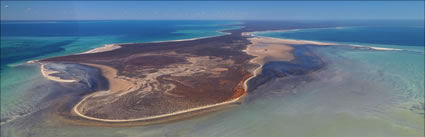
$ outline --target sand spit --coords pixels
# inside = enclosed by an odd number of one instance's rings
[[[332,42],[324,42],[309,40],[297,40],[293,39],[277,38],[267,37],[255,35],[257,33],[277,32],[284,32],[297,31],[302,29],[289,29],[287,30],[277,30],[265,31],[249,32],[245,32],[241,34],[242,36],[253,37],[260,37],[264,38],[275,39],[279,40],[284,43],[292,45],[298,45],[309,44],[321,46],[335,46],[337,45],[342,46],[346,46],[358,48],[364,48],[372,50],[383,51],[409,51],[411,50],[392,48],[378,47],[361,45],[355,44],[351,44]],[[318,29],[332,29],[330,28],[339,29],[344,29],[344,27],[333,27],[329,28],[315,28]]]
[[[257,38],[263,38],[283,44],[290,45],[306,45],[308,44],[322,46],[331,46],[342,45],[344,44],[332,43],[326,42],[322,42],[307,40],[303,40],[287,39],[275,38],[259,36],[254,36]]]
[[[81,53],[78,54],[85,54],[96,53],[109,51],[114,50],[120,48],[121,48],[121,46],[117,44],[106,44],[102,47],[97,48]]]
[[[43,76],[48,79],[54,81],[67,83],[72,82],[76,82],[76,80],[70,80],[62,79],[59,77],[53,76],[50,74],[54,74],[59,73],[59,72],[52,70],[48,70],[50,69],[45,68],[45,64],[41,63],[41,65],[40,69]]]
[[[272,38],[270,37],[254,36],[258,38],[260,37],[262,38],[273,39],[277,41],[279,41],[283,44],[292,45],[305,45],[309,44],[319,46],[345,46],[357,48],[364,48],[372,50],[383,51],[406,51],[405,49],[388,48],[380,47],[366,46],[354,44],[335,43],[328,42],[324,42],[307,40],[302,40],[288,39]],[[408,51],[410,50],[406,50]]]

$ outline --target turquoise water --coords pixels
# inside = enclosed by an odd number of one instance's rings
[[[291,106],[296,108],[285,108],[299,111],[295,113],[305,113],[309,115],[315,114],[312,119],[310,119],[327,125],[317,129],[327,130],[329,132],[315,132],[319,135],[328,136],[346,136],[349,132],[348,136],[424,136],[424,82],[425,77],[424,68],[424,27],[345,27],[343,28],[335,28],[300,30],[285,32],[265,32],[257,33],[256,35],[278,38],[323,41],[342,44],[340,46],[326,47],[318,48],[316,52],[320,53],[329,63],[325,70],[320,71],[317,75],[321,80],[307,84],[303,87],[297,90],[303,93],[294,101],[283,101],[286,103],[296,103]],[[350,46],[350,44],[368,47],[380,47],[385,48],[404,49],[401,51],[393,51],[364,49]],[[308,111],[300,111],[300,108]],[[327,122],[322,120],[332,120]]]
[[[279,38],[294,39],[321,41],[352,45],[358,45],[366,47],[375,47],[397,49],[402,49],[405,51],[378,51],[344,50],[343,56],[360,63],[364,66],[375,67],[370,70],[378,70],[383,73],[391,74],[386,77],[387,82],[391,82],[395,89],[399,90],[404,96],[410,97],[407,101],[416,101],[423,104],[424,100],[424,46],[424,27],[413,26],[401,27],[339,27],[335,28],[313,29],[300,30],[283,32],[278,32],[258,33],[255,35]]]
[[[188,39],[223,35],[224,33],[217,31],[240,28],[232,25],[239,23],[234,21],[57,21],[53,22],[25,21],[18,22],[12,21],[1,22],[1,87],[1,114],[2,118],[11,117],[38,110],[36,102],[48,94],[49,88],[44,86],[46,82],[39,72],[39,66],[34,64],[22,64],[27,61],[51,57],[67,55],[84,52],[107,44],[118,43],[149,42]],[[44,93],[34,93],[42,91]]]

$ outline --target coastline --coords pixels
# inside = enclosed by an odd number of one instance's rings
[[[260,37],[254,36],[256,37],[248,38],[248,40],[250,40],[252,44],[246,46],[248,47],[242,51],[250,55],[254,56],[256,57],[252,59],[251,58],[250,63],[258,64],[260,66],[253,70],[253,75],[244,82],[244,87],[247,92],[248,90],[248,81],[254,78],[260,74],[262,70],[262,68],[267,61],[265,58],[268,57],[274,57],[273,61],[290,61],[294,59],[295,58],[291,52],[295,49],[294,48],[290,46],[285,44],[273,43],[276,39],[265,37]],[[256,46],[256,44],[258,45],[260,46]],[[266,45],[268,46],[263,46]]]
[[[71,55],[88,54],[95,53],[99,53],[108,51],[112,51],[118,49],[122,47],[122,45],[128,45],[142,43],[156,43],[175,42],[190,41],[202,39],[211,38],[228,35],[229,35],[233,34],[229,32],[224,32],[227,31],[239,29],[241,29],[245,27],[243,26],[239,26],[239,28],[234,28],[230,29],[220,30],[214,31],[220,33],[223,35],[209,36],[201,37],[184,39],[172,40],[157,41],[145,42],[138,42],[122,43],[106,44],[103,46],[92,49],[78,53],[69,54]],[[33,59],[35,60],[30,60],[20,63],[13,64],[13,66],[16,66],[28,63],[36,63],[40,60],[44,60],[42,59]],[[225,24],[229,26],[236,25],[240,25],[244,23],[237,22],[239,23],[231,24]],[[62,55],[65,56],[67,55]]]
[[[206,105],[198,107],[182,110],[170,113],[151,116],[138,118],[128,119],[110,119],[98,118],[85,115],[81,113],[78,109],[84,101],[91,97],[102,96],[101,94],[106,93],[105,91],[98,91],[87,95],[76,104],[72,108],[72,113],[82,118],[89,120],[104,122],[118,123],[123,122],[137,122],[155,120],[174,116],[181,115],[193,112],[198,111],[210,109],[217,107],[226,105],[236,103],[242,99],[246,95],[249,88],[248,81],[254,78],[260,74],[263,66],[266,61],[263,59],[267,56],[273,56],[278,55],[277,53],[281,52],[285,52],[289,55],[275,59],[282,61],[289,61],[295,58],[290,53],[294,48],[288,45],[290,44],[300,44],[311,43],[323,45],[330,45],[327,43],[320,43],[307,41],[287,40],[280,39],[276,38],[263,37],[259,36],[255,36],[254,38],[246,38],[254,44],[247,45],[243,52],[256,58],[250,59],[250,63],[258,64],[259,66],[250,73],[253,74],[242,82],[242,87],[244,91],[242,94],[238,94],[238,97],[232,98],[226,101],[218,103]],[[115,84],[110,84],[111,87],[107,90],[113,93],[116,91],[121,91],[119,90],[128,86],[121,86],[121,88],[115,88],[116,82],[112,82],[116,77],[116,71],[114,68],[108,67],[101,65],[96,64],[80,63],[86,65],[100,69],[102,73],[110,82]],[[264,55],[256,54],[252,48],[255,44],[254,39],[259,39],[263,41],[261,42],[267,41],[270,47],[268,47],[261,49],[267,53]],[[115,50],[120,48],[122,46],[116,46],[115,44],[106,45],[98,50],[98,48],[85,52],[85,54],[89,54]],[[177,40],[178,42],[183,41],[188,41],[200,39],[205,39],[203,38],[197,38],[193,39]],[[165,41],[166,42],[176,42],[177,41]],[[275,53],[271,52],[273,51],[278,51]],[[132,83],[130,82],[123,82],[126,83]],[[131,89],[136,89],[138,88],[130,88]],[[232,33],[228,33],[228,35]]]
[[[92,97],[96,97],[104,95],[105,91],[97,91],[88,95],[87,95],[71,108],[71,113],[80,117],[89,120],[97,121],[102,122],[110,122],[114,123],[125,122],[135,122],[139,121],[140,122],[153,120],[157,120],[162,118],[166,118],[174,116],[186,114],[197,111],[210,110],[213,108],[224,106],[231,104],[234,104],[240,101],[247,93],[247,87],[246,82],[249,79],[246,79],[245,76],[238,86],[235,87],[232,97],[222,102],[212,104],[202,105],[198,107],[186,109],[181,110],[170,113],[163,114],[144,117],[139,118],[125,119],[117,119],[99,118],[83,114],[79,109],[80,106],[82,106],[83,102]],[[116,72],[118,71],[111,67],[109,67],[99,64],[95,64],[79,62],[75,63],[81,64],[100,69],[102,71],[102,75],[108,79],[111,83],[109,89],[106,91],[112,91],[111,95],[114,94],[114,91],[121,91],[120,89],[126,88],[128,86],[121,86],[122,88],[115,89],[116,82],[112,82],[117,79]],[[119,49],[126,44],[108,44],[103,47],[97,48],[83,53],[88,54],[99,53],[107,51],[111,51]],[[209,38],[231,35],[233,33],[227,32],[221,32],[225,35],[212,36],[196,38],[190,39],[176,40],[156,42],[146,42],[149,43],[156,43],[175,42],[190,41]],[[137,85],[135,88],[128,88],[131,89],[138,89]],[[230,31],[228,30],[220,30],[223,31]],[[129,83],[134,83],[132,82],[126,82]],[[242,91],[239,89],[243,89]]]
[[[223,35],[209,36],[201,37],[184,39],[172,40],[157,41],[147,42],[140,42],[124,43],[106,44],[104,46],[96,48],[80,53],[75,53],[78,54],[83,54],[98,53],[103,52],[110,51],[118,49],[122,47],[122,45],[126,45],[142,43],[157,43],[174,42],[191,41],[196,40],[210,38],[222,36],[228,35],[232,34],[228,32],[223,32],[226,31],[232,30],[239,29],[243,28],[243,26],[239,27],[241,28],[237,28],[225,30],[221,30],[215,31],[220,33]],[[240,25],[238,24],[228,24],[231,25]]]
[[[246,95],[246,93],[242,95],[239,97],[232,99],[231,100],[219,103],[207,105],[200,107],[183,110],[171,113],[153,116],[140,118],[134,119],[117,120],[105,119],[97,118],[84,115],[79,112],[77,108],[81,103],[83,101],[88,98],[92,96],[95,96],[95,93],[92,94],[85,97],[72,108],[72,112],[81,117],[89,120],[93,120],[103,122],[118,122],[116,123],[123,122],[137,122],[144,121],[153,120],[170,117],[174,116],[181,115],[192,112],[209,109],[226,105],[238,102],[238,101]]]
[[[268,43],[270,47],[265,47],[271,49],[268,51],[276,51],[278,52],[267,52],[268,49],[260,49],[266,51],[268,54],[264,55],[255,54],[253,51],[252,46],[254,46],[256,42],[250,45],[247,45],[246,48],[242,52],[252,56],[256,56],[257,57],[250,59],[249,63],[252,63],[260,65],[251,72],[251,76],[245,79],[241,82],[243,90],[243,94],[235,92],[236,97],[232,97],[232,98],[226,101],[218,103],[206,105],[198,107],[182,110],[170,113],[151,116],[138,118],[128,119],[108,119],[92,117],[84,114],[79,111],[79,107],[80,107],[82,103],[91,97],[102,96],[103,93],[107,93],[104,91],[98,91],[87,95],[76,104],[72,108],[72,113],[80,117],[88,120],[92,120],[102,122],[120,123],[121,122],[140,122],[160,119],[180,115],[187,114],[192,112],[206,110],[222,106],[236,103],[240,101],[246,95],[249,88],[248,81],[254,78],[260,74],[263,66],[265,62],[264,59],[265,56],[271,56],[276,55],[281,52],[286,52],[288,55],[282,57],[277,59],[283,61],[289,61],[295,59],[290,52],[295,49],[285,44],[287,43],[282,43],[281,39],[270,38],[264,37],[256,37],[256,39],[261,39],[261,42],[268,41],[268,42],[273,41],[281,44],[272,43]],[[97,64],[79,63],[100,69],[102,71],[102,75],[106,77],[110,83],[110,88],[106,91],[111,91],[112,95],[117,91],[122,91],[119,89],[128,88],[127,86],[113,86],[117,85],[116,78],[116,70],[113,68]],[[102,52],[108,50],[93,50]],[[248,40],[252,42],[256,40],[253,40],[252,38]],[[137,85],[135,88],[131,88],[132,86],[128,89],[137,89]],[[86,54],[95,53],[100,53],[98,52],[91,52]],[[134,86],[131,82],[123,82],[125,83],[129,83]],[[106,48],[112,47],[111,45]],[[123,83],[122,81],[117,83]],[[183,41],[188,41],[187,39]],[[119,48],[115,48],[114,50]]]

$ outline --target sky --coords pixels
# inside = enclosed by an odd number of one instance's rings
[[[419,19],[424,20],[424,1],[406,1],[408,2],[396,1],[377,2],[371,1],[347,1],[343,2],[333,1],[267,1],[263,2],[257,1],[188,1],[159,2],[149,1],[50,1],[1,1],[1,20],[159,20],[163,19],[170,20],[183,20],[187,19],[194,20],[214,20],[218,19],[223,20],[341,20],[364,19]]]

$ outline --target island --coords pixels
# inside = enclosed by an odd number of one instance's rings
[[[272,61],[291,61],[295,59],[294,49],[290,44],[318,44],[301,41],[292,41],[253,36],[248,32],[276,29],[276,24],[272,22],[268,24],[263,22],[246,22],[243,28],[223,31],[224,35],[213,37],[195,39],[159,42],[141,43],[111,44],[79,54],[49,58],[33,62],[40,63],[43,76],[54,81],[67,83],[72,82],[80,82],[76,79],[63,77],[57,71],[48,69],[49,64],[76,64],[98,69],[105,81],[99,85],[96,91],[73,95],[61,101],[57,108],[57,114],[61,119],[78,123],[90,124],[125,125],[137,123],[148,124],[180,119],[241,103],[243,98],[250,90],[254,89],[277,75],[265,75],[249,82],[261,73],[263,64]],[[277,28],[294,27],[286,24]],[[307,25],[312,28],[318,26]]]

